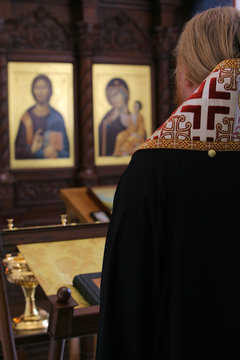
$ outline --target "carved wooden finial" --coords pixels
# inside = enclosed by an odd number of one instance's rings
[[[71,295],[71,290],[67,287],[60,287],[57,292],[58,301],[61,302],[67,302],[69,299]]]

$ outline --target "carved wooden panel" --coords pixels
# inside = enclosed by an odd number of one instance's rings
[[[22,205],[28,203],[28,204],[32,203],[36,204],[37,203],[50,203],[54,201],[59,201],[59,192],[61,188],[68,187],[69,182],[62,180],[57,181],[55,180],[51,181],[47,180],[31,181],[19,181],[16,187],[17,193],[17,204]]]
[[[98,55],[103,53],[110,52],[113,57],[116,54],[122,53],[127,53],[130,57],[134,55],[145,54],[149,54],[151,42],[149,37],[145,30],[138,25],[125,11],[121,11],[115,15],[106,18],[103,23],[101,29],[101,33],[99,42],[96,51]]]
[[[56,18],[42,6],[40,6],[35,10],[27,14],[23,14],[20,18],[16,20],[15,25],[10,37],[9,47],[12,49],[38,49],[65,50],[70,50],[72,47],[72,43],[70,34],[66,27]]]

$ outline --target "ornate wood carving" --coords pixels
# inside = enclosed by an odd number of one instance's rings
[[[26,203],[41,203],[43,204],[47,202],[52,202],[53,200],[58,201],[60,200],[59,196],[59,192],[61,188],[70,186],[69,181],[63,180],[55,181],[51,181],[47,180],[31,181],[22,181],[17,184],[17,201],[18,205]]]
[[[139,27],[137,23],[123,11],[122,11],[116,15],[106,18],[102,25],[102,29],[99,43],[96,50],[98,54],[109,52],[113,55],[117,53],[127,53],[129,56],[143,54],[148,54],[150,49],[149,46],[151,42],[148,36],[144,31],[143,28]]]
[[[89,24],[82,22],[78,22],[74,28],[75,40],[76,45],[79,56],[92,56],[95,50],[97,42],[99,42],[100,26],[97,24]]]
[[[60,23],[57,18],[56,18],[43,7],[41,5],[37,10],[30,12],[32,13],[22,15],[16,22],[13,30],[12,30],[8,47],[15,50],[26,49],[46,49],[66,51],[72,49],[72,43],[70,34],[66,26]]]

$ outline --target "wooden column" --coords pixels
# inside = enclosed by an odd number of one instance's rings
[[[0,120],[0,132],[1,136],[0,147],[0,201],[0,207],[5,210],[5,214],[7,213],[7,209],[9,209],[13,206],[14,202],[14,179],[13,175],[9,171],[9,145],[8,126],[8,122],[7,83],[7,58],[6,53],[4,49],[0,53]]]
[[[79,146],[78,150],[79,156],[79,162],[81,166],[78,173],[78,177],[80,185],[94,185],[97,181],[97,175],[94,166],[94,149],[93,126],[93,115],[92,92],[92,64],[93,54],[99,31],[99,26],[97,25],[82,23],[78,23],[76,30],[76,40],[78,56],[78,66],[79,92],[78,96],[79,110],[79,122],[78,126],[79,140]]]

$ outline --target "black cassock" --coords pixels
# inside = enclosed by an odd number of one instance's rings
[[[233,151],[217,151],[215,157],[211,158],[206,151],[152,149],[137,151],[120,181],[115,196],[113,212],[106,243],[102,276],[100,317],[96,360],[186,360],[223,359],[227,360],[240,359],[240,238],[239,234],[240,220],[240,182],[239,167],[240,153]]]

